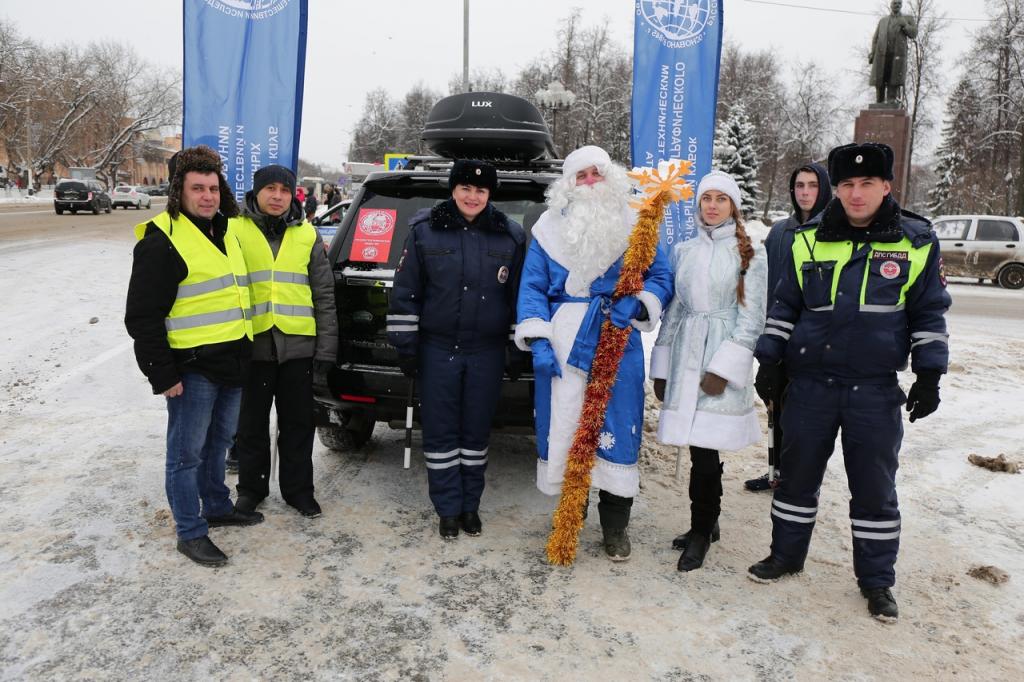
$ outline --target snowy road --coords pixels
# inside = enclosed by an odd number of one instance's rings
[[[551,568],[542,557],[553,502],[533,489],[533,439],[515,436],[495,437],[482,513],[485,535],[444,544],[437,538],[422,467],[401,470],[401,433],[380,426],[368,447],[351,457],[317,447],[314,456],[323,517],[309,522],[290,512],[273,492],[261,527],[212,531],[232,559],[226,569],[203,569],[178,556],[162,488],[164,409],[137,370],[121,323],[136,212],[71,216],[0,216],[0,310],[6,323],[0,338],[0,679],[651,679],[1024,679],[1024,503],[1024,477],[992,473],[966,463],[970,452],[1024,459],[1024,351],[1021,312],[1024,293],[954,284],[953,362],[937,415],[907,427],[899,484],[904,523],[896,593],[903,614],[897,626],[871,621],[853,582],[843,461],[832,461],[805,574],[769,587],[746,580],[745,567],[768,554],[769,497],[741,492],[741,482],[763,470],[763,454],[756,447],[727,456],[722,540],[713,546],[704,570],[678,574],[669,540],[687,526],[686,483],[673,480],[675,450],[644,445],[644,488],[634,508],[632,561],[613,565],[602,556],[593,507],[574,568]],[[1011,574],[1009,582],[995,587],[965,574],[978,564],[992,564]]]

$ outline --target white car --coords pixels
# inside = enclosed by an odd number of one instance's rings
[[[977,278],[979,282],[988,279],[1007,289],[1024,289],[1024,221],[1019,217],[987,215],[944,215],[935,218],[932,226],[939,239],[946,275]]]
[[[118,185],[111,194],[112,206],[116,208],[120,206],[126,209],[131,206],[138,210],[144,207],[148,210],[151,206],[151,197],[138,186]]]

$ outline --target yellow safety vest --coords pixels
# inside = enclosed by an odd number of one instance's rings
[[[245,264],[240,244],[229,227],[224,239],[226,254],[221,252],[184,214],[174,220],[167,212],[162,212],[150,221],[167,235],[172,245],[185,262],[189,274],[178,284],[175,301],[165,321],[170,348],[183,349],[253,337],[252,325],[249,319],[251,312]],[[149,222],[135,226],[135,234],[138,240],[144,238]]]
[[[253,333],[258,334],[276,326],[282,333],[306,336],[316,336],[316,328],[312,295],[309,278],[309,268],[311,252],[317,236],[315,228],[307,222],[286,228],[276,259],[266,238],[254,221],[246,217],[237,217],[230,220],[235,227],[249,273],[250,292],[253,308]]]
[[[905,235],[899,242],[871,242],[860,291],[859,311],[870,313],[882,313],[902,311],[905,307],[906,293],[924,270],[931,250],[931,242],[917,249]],[[841,273],[853,255],[854,250],[852,241],[816,241],[817,227],[795,234],[792,248],[797,280],[811,311],[831,311],[835,302]],[[876,283],[889,279],[893,285],[869,291],[869,277],[873,274]],[[805,280],[805,274],[814,277],[814,287],[824,287],[812,293],[814,301],[807,301],[810,286]]]

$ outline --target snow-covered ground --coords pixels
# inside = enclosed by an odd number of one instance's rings
[[[492,443],[481,538],[438,539],[422,465],[401,469],[401,434],[379,426],[372,442],[358,455],[340,455],[315,446],[316,485],[325,516],[310,522],[291,512],[273,491],[260,527],[212,530],[215,541],[232,557],[228,567],[210,571],[177,555],[163,487],[165,409],[136,368],[121,319],[132,245],[127,219],[123,232],[70,241],[0,242],[0,311],[5,322],[0,344],[0,679],[615,679],[700,680],[1024,679],[1024,502],[1024,476],[994,473],[967,463],[969,453],[1024,458],[1024,328],[1001,317],[951,317],[953,361],[938,414],[907,427],[899,477],[903,530],[896,591],[902,618],[894,627],[870,619],[852,576],[845,473],[838,453],[830,465],[806,573],[769,587],[746,580],[746,567],[768,554],[769,496],[742,492],[742,481],[764,470],[764,452],[756,447],[727,455],[722,540],[713,546],[703,570],[678,574],[670,539],[688,526],[685,481],[675,480],[675,450],[653,444],[654,408],[645,427],[643,490],[634,507],[632,561],[615,565],[602,556],[596,508],[591,508],[575,567],[555,569],[543,560],[553,501],[533,488],[534,441],[524,436],[498,435]],[[996,296],[1010,309],[1024,304],[1024,293],[954,284],[953,294]],[[1011,576],[998,587],[967,576],[969,568],[991,563]]]

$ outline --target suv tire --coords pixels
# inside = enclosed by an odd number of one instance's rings
[[[322,444],[329,449],[338,452],[349,452],[359,449],[368,442],[373,433],[375,422],[368,418],[343,414],[347,426],[334,425],[322,426],[317,426],[317,434]]]
[[[1007,289],[1020,289],[1024,288],[1024,265],[1017,263],[1012,263],[1005,266],[998,274],[998,282],[1001,287]]]
[[[113,209],[112,203],[111,203],[107,205],[105,209],[105,213],[108,214],[112,213],[112,207]]]
[[[98,215],[100,211],[98,203],[94,202],[91,208],[92,212],[94,215]]]
[[[64,209],[60,208],[56,208],[58,209],[55,209],[57,215],[63,215],[64,211]]]

